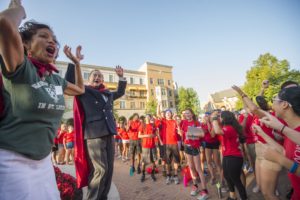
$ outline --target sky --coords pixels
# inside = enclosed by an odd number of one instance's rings
[[[173,66],[173,77],[179,86],[194,88],[197,92],[201,102],[205,102],[209,94],[229,88],[234,84],[242,86],[245,81],[246,71],[250,69],[254,62],[260,55],[268,52],[280,59],[287,59],[292,69],[300,69],[300,0],[254,0],[248,1],[234,0],[110,0],[68,1],[64,0],[22,0],[27,14],[26,20],[32,19],[51,25],[61,45],[67,44],[75,49],[78,44],[82,45],[85,58],[81,63],[112,67],[120,65],[126,69],[137,70],[144,62],[151,62]],[[0,0],[0,11],[4,9],[9,5],[9,0]],[[68,61],[61,51],[58,60]]]

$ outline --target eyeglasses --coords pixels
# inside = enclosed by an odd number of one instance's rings
[[[271,99],[272,104],[273,103],[277,101],[278,102],[287,102],[290,107],[292,107],[292,105],[288,102],[284,100],[282,100],[276,97],[275,97]]]

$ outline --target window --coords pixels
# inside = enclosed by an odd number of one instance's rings
[[[172,97],[172,91],[171,90],[167,91],[169,92],[169,97]]]
[[[86,80],[88,80],[89,76],[89,73],[87,72],[83,72],[83,78]]]
[[[126,101],[120,101],[120,109],[125,109],[126,106],[124,105],[126,105],[125,102]]]
[[[171,101],[169,102],[170,108],[173,108],[173,102]]]
[[[143,80],[144,79],[140,78],[140,85],[143,85]]]
[[[131,102],[130,104],[130,108],[133,109],[135,109],[135,102]]]
[[[168,80],[168,86],[172,85],[171,84],[171,80]]]
[[[162,107],[165,108],[167,107],[167,104],[166,100],[162,100]]]
[[[145,97],[146,96],[146,92],[143,90],[140,91],[140,96],[143,97]]]
[[[135,91],[134,90],[130,90],[130,96],[135,96]]]
[[[157,79],[157,84],[160,85],[164,85],[164,79]]]
[[[161,95],[164,96],[166,95],[166,91],[163,87],[161,90]]]
[[[153,97],[154,93],[154,90],[152,88],[151,90],[151,94]]]
[[[110,74],[109,77],[109,82],[113,82],[113,75]]]
[[[130,84],[134,84],[134,78],[132,77],[130,77]]]
[[[140,102],[140,109],[145,109],[145,102]]]
[[[150,84],[153,84],[153,78],[150,78]]]

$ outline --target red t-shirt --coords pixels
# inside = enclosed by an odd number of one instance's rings
[[[131,121],[129,125],[128,135],[129,135],[130,140],[139,140],[138,136],[138,132],[141,125],[141,123],[138,119],[137,121]]]
[[[186,138],[186,133],[188,130],[188,128],[189,126],[194,127],[200,127],[200,124],[197,120],[196,122],[194,121],[182,120],[180,124],[180,127],[182,131],[184,144],[189,145],[190,145],[195,148],[199,148],[200,146],[201,138],[193,139],[195,140],[187,139]]]
[[[57,132],[57,138],[56,136],[57,140],[56,138],[57,144],[63,144],[64,135],[68,132],[67,131],[63,131],[59,137],[59,135],[61,131],[60,127]]]
[[[141,125],[140,131],[142,134],[143,135],[148,135],[155,134],[156,130],[155,126],[152,124],[145,124],[145,125],[143,128]],[[154,138],[142,138],[142,147],[145,148],[155,148],[155,142]]]
[[[211,130],[209,130],[208,124],[206,124],[202,123],[201,126],[202,130],[203,129],[205,133],[203,140],[207,143],[211,144],[213,143],[217,143],[219,141],[217,137],[216,136],[214,137],[211,136],[210,132]],[[212,123],[210,127],[211,127],[212,130],[212,125]]]
[[[285,154],[286,152],[286,157],[300,164],[300,145],[295,144],[294,142],[287,137],[285,137],[284,144]],[[294,174],[288,173],[288,176],[291,182],[292,186],[294,190],[293,197],[292,195],[292,200],[299,200],[300,198],[300,176],[298,176]],[[295,129],[295,130],[299,132],[300,135],[300,126]]]
[[[163,142],[163,144],[170,145],[178,144],[177,143],[179,138],[177,131],[177,124],[175,120],[170,120],[164,119],[162,120],[161,121],[161,138]]]
[[[246,122],[245,129],[244,128],[245,132],[245,134],[244,132],[246,139],[246,144],[252,144],[256,142],[256,138],[254,132],[253,134],[252,127],[251,128],[253,121],[254,118],[253,115],[249,114],[248,115]],[[239,123],[242,125],[243,122],[245,117],[244,114],[241,114],[239,117]]]
[[[65,133],[64,136],[65,143],[74,142],[75,140],[75,134],[73,130],[72,132],[68,133],[70,132]]]
[[[128,134],[126,130],[122,128],[117,128],[118,135],[120,135],[121,139],[124,140],[129,140],[129,138]]]
[[[268,127],[263,124],[260,123],[259,118],[259,117],[255,115],[253,121],[254,124],[259,125],[266,134],[278,143],[278,144],[283,145],[283,141],[278,141],[275,139],[274,132],[277,131],[273,129]],[[266,143],[264,139],[260,136],[256,134],[255,135],[255,140],[258,141],[259,141],[265,144]],[[274,112],[270,112],[271,115],[275,116],[275,113]],[[278,119],[283,123],[286,124],[282,119]],[[277,134],[279,134],[278,131]]]
[[[223,156],[235,156],[242,157],[239,140],[238,133],[232,126],[226,125],[222,128],[224,135],[223,133],[222,148],[222,152]]]

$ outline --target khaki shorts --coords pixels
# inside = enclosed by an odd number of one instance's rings
[[[275,171],[280,171],[282,168],[282,166],[277,163],[267,160],[263,157],[262,150],[262,145],[264,144],[259,143],[255,143],[255,149],[256,155],[256,159],[260,161],[260,166],[267,169]]]

